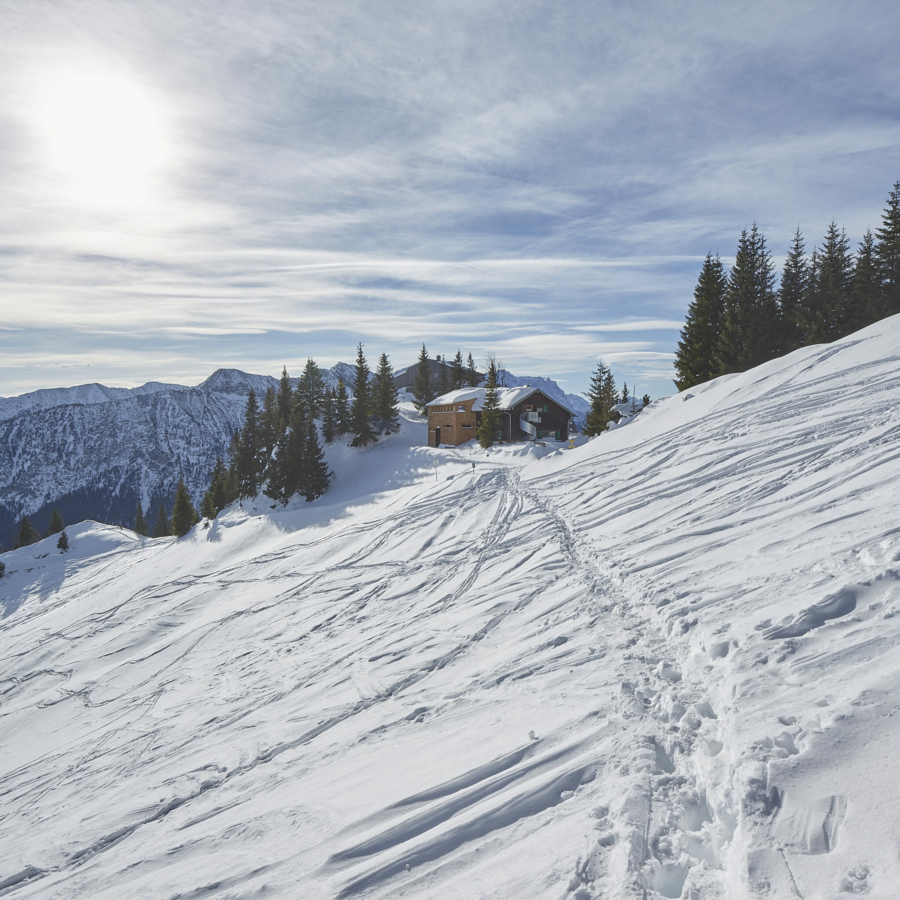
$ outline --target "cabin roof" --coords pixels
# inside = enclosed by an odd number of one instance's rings
[[[524,386],[512,388],[498,388],[500,409],[510,409],[534,394],[539,394],[574,416],[574,411],[562,403],[537,388]],[[449,392],[438,397],[426,404],[428,408],[439,405],[448,405],[465,402],[474,399],[473,411],[482,411],[486,388],[482,387],[471,387]]]

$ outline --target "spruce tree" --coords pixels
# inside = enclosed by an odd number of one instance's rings
[[[876,229],[875,238],[874,257],[876,262],[880,284],[880,301],[877,319],[900,313],[900,181],[896,181],[889,195],[887,204],[882,217],[882,228]]]
[[[327,445],[333,443],[338,427],[338,418],[335,397],[333,389],[329,387],[325,390],[322,413],[322,436]]]
[[[59,549],[61,553],[67,553],[69,549],[69,544],[67,535],[65,530],[63,529],[59,535],[59,538],[57,544],[57,549]]]
[[[850,316],[853,264],[849,241],[843,231],[839,229],[833,219],[828,228],[821,248],[817,249],[811,270],[807,311],[808,343],[830,342],[845,335]]]
[[[488,369],[486,381],[486,389],[477,430],[477,437],[482,448],[487,449],[496,442],[498,433],[501,429],[501,414],[499,406],[499,391],[497,383],[497,368],[495,359],[491,357],[488,361]]]
[[[454,358],[451,364],[450,389],[455,391],[464,387],[468,382],[466,371],[463,361],[461,351],[458,349]]]
[[[707,381],[714,377],[715,366],[714,359],[716,353],[723,310],[725,289],[727,282],[723,266],[718,256],[713,257],[710,251],[704,262],[698,281],[676,352],[675,367],[677,376],[675,382],[679,391]]]
[[[418,359],[414,385],[414,404],[422,416],[427,415],[427,405],[435,396],[431,381],[428,356],[426,348],[423,343]]]
[[[716,375],[745,371],[774,357],[778,351],[778,310],[774,282],[774,264],[766,246],[764,236],[755,222],[749,233],[745,230],[741,234],[734,264],[730,273],[724,299],[724,312],[715,359]]]
[[[138,502],[136,509],[135,523],[134,528],[135,533],[141,536],[148,536],[148,528],[140,502]]]
[[[6,571],[6,566],[4,562],[0,562],[0,578],[4,578]]]
[[[400,425],[398,405],[399,401],[399,391],[395,384],[393,370],[386,353],[382,353],[376,370],[373,388],[373,418],[379,433],[394,433],[399,431]]]
[[[610,373],[608,368],[602,361],[598,361],[597,367],[591,377],[590,388],[587,395],[590,405],[590,409],[585,420],[583,431],[585,435],[592,437],[606,430],[610,416],[607,380]]]
[[[800,230],[798,226],[791,244],[782,273],[778,294],[779,316],[779,353],[788,353],[806,344],[805,312],[809,288],[809,265],[805,253],[805,244]]]
[[[241,432],[237,471],[237,486],[240,497],[254,497],[259,489],[263,468],[262,448],[260,430],[260,417],[255,393],[251,388],[245,410],[244,426]]]
[[[260,416],[260,443],[263,459],[268,460],[272,453],[279,431],[279,409],[276,392],[273,387],[269,387],[265,394],[262,412]]]
[[[326,464],[315,423],[312,417],[308,415],[306,425],[305,445],[306,455],[306,462],[303,483],[303,492],[305,499],[309,502],[323,495],[327,490],[330,478],[330,473]]]
[[[292,399],[292,390],[288,373],[285,366],[283,366],[283,371],[280,379],[277,400],[279,420],[279,429],[275,439],[287,428],[290,418]]]
[[[47,530],[46,537],[59,533],[65,528],[64,522],[61,514],[56,507],[52,511]]]
[[[448,392],[450,388],[450,382],[448,376],[448,369],[443,357],[438,357],[439,365],[439,372],[436,392],[436,396],[442,396]]]
[[[644,394],[642,398],[641,405],[642,403],[642,408],[646,408],[651,402],[650,394]]]
[[[867,229],[855,257],[851,294],[850,313],[847,320],[848,334],[878,320],[881,303],[881,287],[875,255],[874,237],[870,229]]]
[[[343,379],[339,377],[337,390],[335,398],[336,409],[337,429],[338,434],[343,435],[349,433],[351,429],[351,416],[349,400],[347,389]]]
[[[193,505],[187,489],[182,479],[180,477],[176,492],[173,507],[171,522],[172,533],[179,538],[185,535],[200,520]]]
[[[153,538],[158,538],[170,536],[169,524],[163,504],[160,504],[159,511],[153,533]]]
[[[471,352],[469,352],[467,357],[466,374],[469,386],[477,386],[480,382],[479,372],[477,372]]]
[[[220,511],[226,507],[230,501],[227,488],[228,474],[221,458],[217,457],[216,462],[210,477],[210,486],[203,496],[201,504],[201,515],[210,520],[215,519]]]
[[[623,404],[627,404],[629,402],[630,396],[628,387],[627,382],[623,382],[623,386],[619,402]]]
[[[306,407],[306,413],[313,418],[319,417],[324,395],[324,381],[319,366],[312,358],[308,358],[298,388],[298,392],[302,397]]]
[[[371,419],[372,411],[371,387],[368,382],[369,368],[363,350],[361,341],[358,345],[353,402],[351,410],[351,431],[354,436],[351,442],[351,446],[358,447],[366,447],[369,443],[377,440],[377,436],[372,427]]]
[[[18,549],[35,543],[42,539],[39,533],[33,526],[27,516],[23,516],[20,526],[14,541],[13,549]]]
[[[296,465],[291,460],[291,436],[293,432],[291,427],[286,427],[279,437],[276,447],[267,469],[266,486],[263,492],[274,501],[286,504],[292,495],[296,487]]]

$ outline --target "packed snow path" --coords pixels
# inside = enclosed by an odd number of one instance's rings
[[[431,451],[409,438],[352,458],[324,500],[281,513],[236,511],[181,540],[141,541],[120,530],[87,524],[70,530],[71,558],[52,552],[52,540],[4,556],[9,572],[0,587],[0,897],[217,897],[640,898],[893,898],[900,883],[900,780],[895,766],[900,584],[900,322],[887,321],[829,347],[814,348],[650,406],[635,423],[575,449],[549,455]],[[381,471],[398,487],[376,494]]]

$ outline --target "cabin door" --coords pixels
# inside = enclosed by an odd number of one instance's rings
[[[435,445],[436,447],[440,446],[441,441],[440,436],[441,431],[440,427],[435,427]]]

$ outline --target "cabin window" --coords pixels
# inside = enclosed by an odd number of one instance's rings
[[[529,405],[526,405],[526,411],[533,411],[533,405]]]
[[[457,411],[460,412],[465,412],[465,405],[463,404],[464,405],[459,405]]]
[[[543,408],[543,412],[547,413],[548,411],[548,405],[546,404],[544,404]]]
[[[463,424],[462,427],[464,429],[470,429],[473,427],[472,424]]]

